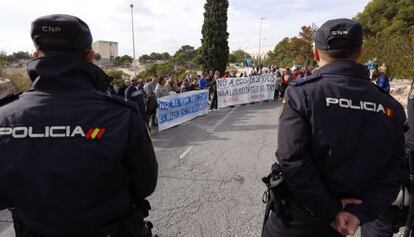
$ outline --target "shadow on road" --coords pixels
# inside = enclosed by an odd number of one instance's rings
[[[211,112],[207,115],[193,120],[183,124],[153,135],[153,142],[155,147],[162,148],[173,148],[193,146],[197,146],[212,140],[224,141],[229,140],[215,135],[215,133],[234,131],[274,130],[275,132],[278,127],[274,125],[258,124],[251,124],[252,117],[256,117],[260,111],[265,111],[272,108],[276,109],[281,106],[279,102],[263,102],[261,103],[251,104],[234,108],[229,108]],[[231,123],[226,121],[229,114],[231,117]],[[276,117],[273,119],[277,120],[279,118]]]

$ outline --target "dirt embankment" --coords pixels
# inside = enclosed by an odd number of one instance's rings
[[[411,80],[399,80],[397,81],[393,81],[391,84],[391,95],[402,104],[405,110],[407,110],[407,103],[408,95],[410,90],[411,84]]]
[[[12,83],[9,79],[6,79],[0,78],[0,98],[2,98],[8,95],[16,93],[16,89]]]

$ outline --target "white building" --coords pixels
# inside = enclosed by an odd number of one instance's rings
[[[112,60],[114,58],[118,56],[118,42],[107,41],[103,41],[99,40],[92,44],[92,47],[95,52],[95,53],[100,54],[103,59],[108,59]]]

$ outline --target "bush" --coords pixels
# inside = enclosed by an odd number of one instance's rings
[[[364,64],[370,59],[377,58],[379,65],[385,64],[387,67],[387,73],[391,75],[392,77],[402,79],[408,78],[414,75],[414,32],[410,35],[385,35],[374,37],[367,38],[364,42],[363,49],[363,53],[359,61]]]
[[[106,74],[111,77],[113,77],[114,82],[115,84],[120,86],[123,85],[124,77],[128,77],[130,76],[126,74],[122,72],[124,71],[112,69],[107,71],[106,70]]]
[[[29,90],[31,87],[32,83],[25,69],[24,68],[20,68],[16,69],[12,68],[14,69],[5,69],[2,73],[1,77],[4,78],[11,80],[12,83],[16,89],[17,92],[21,92]]]

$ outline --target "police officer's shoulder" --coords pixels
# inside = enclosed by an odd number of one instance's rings
[[[303,78],[298,79],[293,81],[289,83],[289,86],[295,87],[299,87],[309,83],[311,83],[319,81],[321,78],[322,80],[322,75],[321,75],[317,73],[310,76]]]
[[[104,98],[109,101],[120,105],[130,109],[134,111],[135,112],[139,112],[139,110],[136,104],[136,103],[129,101],[124,98],[119,96],[113,95],[104,94]]]
[[[381,93],[385,94],[390,97],[393,98],[395,98],[391,96],[388,92],[384,91],[384,89],[374,84],[374,85]]]
[[[1,99],[0,100],[0,107],[8,104],[19,99],[22,93],[23,92],[16,94],[12,94],[5,97]]]

